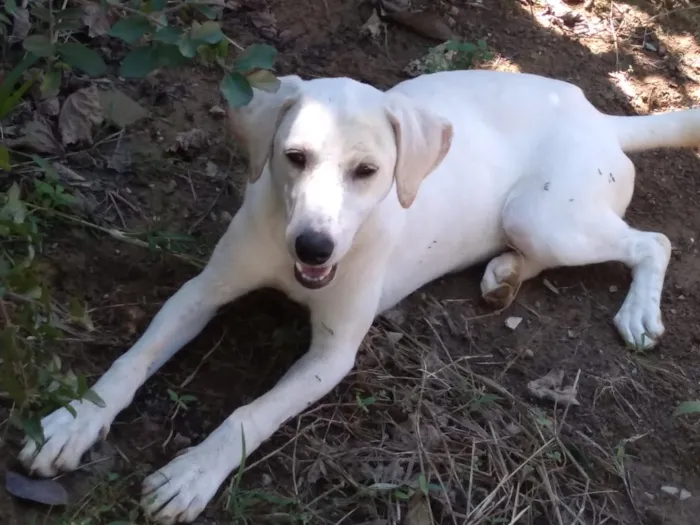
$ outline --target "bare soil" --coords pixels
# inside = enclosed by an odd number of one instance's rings
[[[629,271],[618,263],[552,271],[523,285],[513,306],[495,314],[478,300],[482,267],[439,280],[405,300],[388,318],[378,320],[364,344],[354,372],[319,405],[291,421],[249,459],[238,487],[225,489],[197,523],[317,523],[340,524],[439,523],[695,525],[700,515],[700,430],[694,417],[671,417],[679,402],[700,398],[700,263],[697,242],[700,232],[700,158],[696,152],[660,151],[634,156],[639,178],[628,218],[632,226],[664,232],[675,246],[662,300],[667,332],[659,349],[641,355],[623,347],[611,322],[631,281]],[[268,389],[304,350],[308,337],[305,313],[274,292],[262,291],[227,307],[201,334],[140,391],[133,405],[119,416],[107,440],[112,458],[97,452],[86,461],[107,462],[111,481],[97,483],[90,469],[61,477],[75,499],[72,508],[47,510],[14,500],[0,489],[0,524],[145,522],[144,518],[129,518],[143,473],[167,462],[180,448],[200,441],[234,409]],[[443,0],[425,5],[466,41],[485,39],[496,58],[482,67],[541,74],[579,84],[597,107],[613,114],[636,114],[688,107],[700,102],[700,9],[683,1],[596,1],[590,6],[508,0],[473,1]],[[239,205],[245,164],[226,138],[222,120],[209,112],[220,100],[217,71],[193,69],[120,85],[152,112],[146,124],[88,153],[73,156],[65,162],[91,182],[80,190],[95,197],[94,217],[119,228],[190,233],[197,239],[197,249],[203,258]],[[69,341],[62,350],[65,359],[93,380],[140,335],[163,302],[196,270],[181,261],[75,228],[55,227],[46,255],[56,292],[85,297],[99,333],[92,341]],[[402,68],[436,44],[392,23],[378,40],[359,36],[371,10],[342,0],[284,2],[250,0],[225,16],[224,26],[240,43],[269,42],[280,50],[279,73],[304,76],[350,76],[385,89],[403,79]],[[561,368],[570,384],[577,380],[579,406],[563,409],[531,398],[526,383]],[[211,142],[189,160],[166,153],[178,133],[195,128],[206,131]],[[407,501],[397,490],[419,489],[430,482],[430,515],[421,517],[417,496]],[[0,450],[0,465],[14,466],[21,436],[9,433],[8,446]],[[197,398],[176,414],[168,389]],[[131,153],[133,160],[121,173],[108,167]],[[660,489],[668,485],[691,494],[686,500]],[[514,331],[504,325],[511,315],[524,319]],[[196,368],[192,382],[179,387]],[[274,15],[262,24],[261,12]]]

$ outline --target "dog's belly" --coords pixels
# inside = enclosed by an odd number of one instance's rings
[[[483,202],[471,209],[475,214],[462,211],[467,207],[446,207],[440,210],[434,210],[434,221],[425,221],[420,230],[408,225],[405,236],[406,242],[400,243],[389,260],[381,297],[379,311],[383,311],[391,307],[424,285],[442,276],[458,271],[487,260],[505,250],[507,243],[501,224],[500,206],[495,203]],[[450,226],[445,228],[432,228],[432,224],[445,224]]]

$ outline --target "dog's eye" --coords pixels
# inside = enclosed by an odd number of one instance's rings
[[[294,165],[300,168],[304,168],[306,164],[306,155],[302,151],[296,150],[288,150],[286,154],[287,159]]]
[[[369,164],[361,164],[355,168],[354,174],[356,178],[366,178],[372,176],[377,171],[377,167]]]

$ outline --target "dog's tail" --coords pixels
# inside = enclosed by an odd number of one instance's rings
[[[690,109],[645,116],[608,116],[617,132],[618,139],[622,150],[626,152],[642,151],[657,148],[669,148],[700,147],[700,109]]]

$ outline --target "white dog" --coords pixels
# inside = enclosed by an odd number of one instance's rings
[[[614,322],[624,341],[636,347],[652,347],[664,331],[660,311],[660,296],[672,245],[664,234],[633,230],[622,218],[633,194],[635,169],[625,152],[661,147],[692,147],[700,144],[700,109],[654,116],[616,117],[597,112],[577,86],[532,75],[481,71],[439,72],[403,82],[386,92],[347,78],[303,80],[295,76],[284,77],[277,93],[257,92],[249,106],[231,112],[232,129],[249,154],[250,180],[242,206],[215,249],[206,268],[168,300],[138,342],[112,365],[93,388],[106,403],[105,409],[87,402],[73,402],[76,418],[63,408],[42,420],[46,441],[40,449],[30,440],[19,455],[28,470],[47,477],[77,468],[84,451],[106,434],[117,414],[130,403],[139,387],[207,324],[220,306],[256,288],[272,285],[310,308],[313,335],[309,350],[268,393],[234,411],[211,435],[144,480],[142,506],[159,523],[191,522],[197,517],[240,461],[243,449],[250,455],[286,421],[297,415],[333,389],[353,367],[358,348],[376,316],[433,279],[489,259],[481,285],[483,297],[493,304],[509,304],[520,283],[549,268],[620,260],[633,270],[632,286]]]

